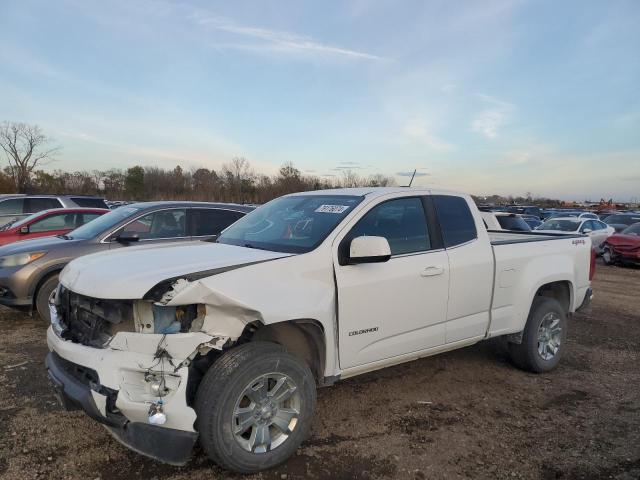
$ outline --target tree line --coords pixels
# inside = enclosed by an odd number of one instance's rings
[[[45,135],[38,126],[14,122],[3,122],[0,126],[0,147],[4,152],[8,165],[0,171],[0,193],[54,194],[59,193],[103,196],[110,200],[142,201],[149,200],[191,200],[248,203],[263,203],[279,196],[300,191],[345,187],[371,187],[396,185],[395,178],[380,174],[363,176],[352,170],[345,170],[337,177],[322,177],[304,174],[291,163],[283,164],[276,175],[268,175],[255,171],[245,158],[237,157],[222,165],[221,169],[195,168],[185,169],[179,165],[172,169],[166,169],[155,166],[134,166],[128,169],[84,170],[70,172],[58,169],[49,172],[42,169],[60,153],[60,148],[50,146],[53,140]],[[529,193],[518,197],[474,197],[475,202],[493,204],[534,203],[545,207],[558,206],[563,202],[551,199],[535,198]]]
[[[276,175],[268,175],[255,171],[245,158],[238,157],[225,164],[218,170],[203,168],[185,169],[179,165],[172,169],[166,169],[155,166],[136,166],[126,169],[64,171],[60,169],[46,171],[41,168],[56,158],[61,150],[50,146],[53,140],[46,136],[38,126],[14,122],[3,122],[0,126],[0,147],[4,152],[8,165],[0,171],[0,193],[21,193],[40,194],[63,193],[89,195],[99,195],[111,200],[166,200],[170,199],[254,203],[262,203],[279,196],[299,191],[344,187],[371,186],[390,186],[396,184],[393,177],[382,175],[362,176],[353,171],[347,170],[337,177],[321,177],[313,175],[305,175],[291,163],[284,163]]]

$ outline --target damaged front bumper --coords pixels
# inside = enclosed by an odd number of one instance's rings
[[[190,355],[212,339],[208,334],[198,333],[161,335],[118,332],[106,348],[94,348],[63,339],[50,327],[47,332],[47,341],[50,352],[47,357],[46,365],[52,382],[64,407],[68,409],[82,409],[92,418],[106,426],[116,439],[133,450],[158,460],[181,466],[187,462],[198,436],[193,427],[197,416],[187,400]],[[160,373],[166,388],[161,399],[166,421],[162,426],[150,424],[149,415],[151,406],[158,400],[158,396],[149,388],[148,377]],[[164,353],[158,358],[159,348]]]
[[[105,402],[100,399],[103,395],[95,390],[99,385],[91,386],[84,384],[71,370],[69,363],[53,351],[46,356],[46,367],[59,399],[64,408],[69,411],[82,410],[91,418],[103,424],[117,440],[133,450],[152,458],[176,465],[184,465],[189,459],[194,445],[198,437],[198,433],[151,425],[140,422],[131,422],[124,415],[106,410]]]

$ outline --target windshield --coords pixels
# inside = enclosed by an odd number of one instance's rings
[[[88,239],[93,238],[98,235],[105,232],[116,225],[123,220],[141,210],[140,208],[128,206],[126,207],[122,207],[101,216],[72,231],[67,236],[73,239]]]
[[[536,229],[539,230],[554,230],[561,231],[572,232],[577,230],[580,223],[575,221],[569,220],[560,220],[555,219],[546,221]]]
[[[276,199],[253,211],[223,231],[216,242],[287,253],[305,253],[317,247],[338,224],[362,201],[363,197],[341,195],[305,195],[283,197]]]
[[[621,232],[622,234],[631,235],[635,235],[640,236],[640,222],[638,222],[628,227]]]
[[[608,224],[620,224],[631,225],[637,222],[640,222],[640,215],[634,216],[636,215],[611,215],[606,217],[603,221]]]

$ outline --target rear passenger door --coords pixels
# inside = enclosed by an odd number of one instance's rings
[[[485,232],[481,241],[478,233],[480,230],[471,211],[471,204],[464,197],[452,195],[432,195],[433,200],[448,260],[449,276],[449,292],[446,323],[446,344],[484,335],[489,323],[489,315],[494,279],[494,269],[493,253]]]
[[[346,235],[337,238],[338,245],[335,269],[338,297],[339,360],[342,370],[439,346],[445,342],[445,323],[449,276],[447,256],[428,224],[424,197],[402,197],[384,201],[372,207],[354,224],[350,225]],[[350,265],[340,260],[348,250],[352,239],[359,236],[383,236],[390,244],[392,257],[387,262]]]
[[[204,239],[218,236],[222,231],[245,215],[244,213],[232,210],[216,208],[202,208],[192,208],[188,210],[188,218],[189,232],[193,239]]]

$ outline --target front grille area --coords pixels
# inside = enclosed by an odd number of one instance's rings
[[[61,286],[58,292],[56,302],[58,313],[65,327],[61,334],[63,338],[78,343],[89,346],[101,348],[111,339],[114,327],[124,322],[133,322],[133,306],[131,301],[121,300],[110,300],[100,299],[84,296],[71,291]]]

